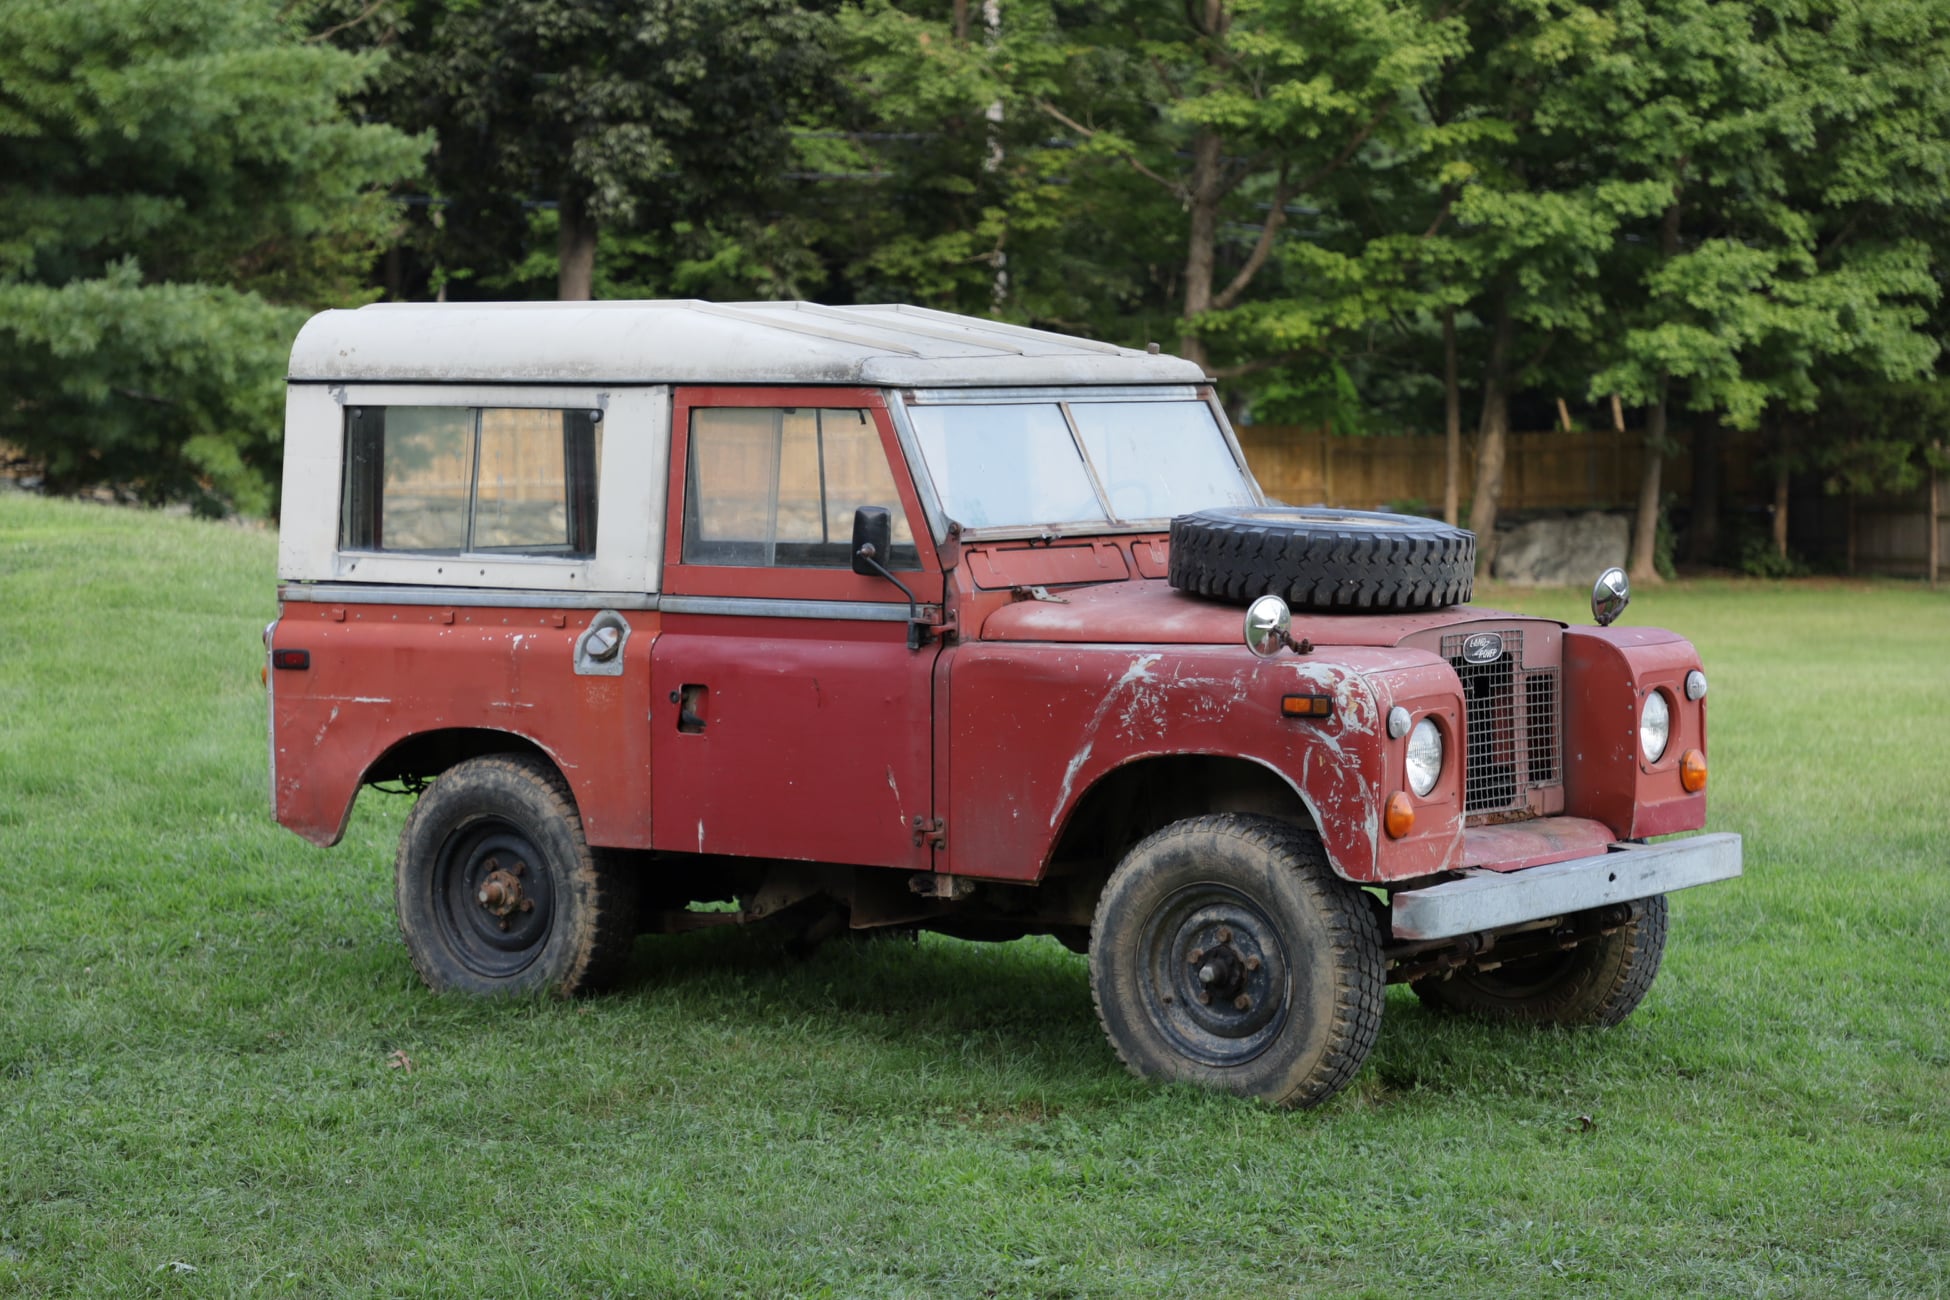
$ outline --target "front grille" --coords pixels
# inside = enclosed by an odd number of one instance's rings
[[[1465,701],[1467,734],[1464,776],[1464,814],[1493,813],[1527,808],[1531,790],[1561,783],[1558,671],[1555,667],[1525,668],[1521,630],[1500,631],[1501,652],[1485,662],[1469,662],[1464,646],[1473,642],[1481,654],[1483,633],[1456,633],[1443,636],[1441,651],[1460,677]]]

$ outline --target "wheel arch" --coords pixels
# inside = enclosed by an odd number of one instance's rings
[[[1318,806],[1292,779],[1268,762],[1252,756],[1207,752],[1135,756],[1103,772],[1071,802],[1042,865],[1044,876],[1100,866],[1106,876],[1128,849],[1151,833],[1177,820],[1214,813],[1259,813],[1317,833],[1321,828]],[[1340,865],[1329,862],[1340,875]]]
[[[415,778],[427,780],[468,759],[501,753],[533,756],[543,760],[568,782],[568,776],[555,756],[529,737],[510,731],[473,727],[458,727],[416,732],[396,740],[369,763],[359,778],[360,787],[383,781]]]

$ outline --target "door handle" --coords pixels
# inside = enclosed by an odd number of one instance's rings
[[[679,690],[670,692],[669,700],[678,707],[678,729],[681,733],[698,734],[704,730],[705,724],[703,713],[704,702],[708,692],[707,687],[701,684],[684,684]]]

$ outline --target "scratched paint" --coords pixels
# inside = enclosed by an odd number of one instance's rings
[[[1242,647],[1088,647],[985,643],[957,648],[951,664],[953,715],[950,732],[956,778],[950,789],[949,870],[1001,879],[1035,879],[1072,813],[1096,783],[1125,764],[1173,754],[1246,759],[1279,775],[1315,815],[1332,862],[1350,878],[1367,880],[1426,872],[1428,859],[1456,841],[1454,832],[1432,823],[1413,851],[1382,842],[1378,819],[1386,791],[1381,709],[1363,674],[1446,666],[1426,652],[1361,648],[1336,651],[1335,661],[1255,660]],[[1336,701],[1335,717],[1322,722],[1281,717],[1279,699],[1286,693],[1325,693]]]
[[[1134,729],[1140,716],[1161,732],[1164,723],[1158,714],[1161,697],[1145,689],[1152,680],[1151,667],[1163,658],[1162,654],[1137,655],[1114,684],[1103,694],[1084,731],[1082,744],[1065,768],[1063,781],[1049,819],[1052,829],[1067,807],[1076,775],[1093,754],[1096,738],[1113,708],[1119,708],[1119,728],[1127,737]]]
[[[348,605],[339,621],[326,604],[290,602],[273,630],[273,647],[310,650],[310,669],[280,672],[271,702],[276,814],[280,823],[319,844],[334,844],[342,835],[360,784],[389,750],[417,735],[453,729],[508,733],[510,749],[531,743],[547,754],[568,779],[591,842],[614,847],[649,847],[650,825],[642,778],[649,772],[649,736],[644,728],[616,726],[618,718],[649,714],[648,655],[659,626],[656,613],[633,613],[627,654],[634,671],[620,678],[575,676],[572,647],[590,615],[570,614],[557,629],[549,611],[481,607],[456,610],[425,606]],[[560,672],[535,670],[554,661]]]

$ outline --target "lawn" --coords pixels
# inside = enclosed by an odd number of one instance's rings
[[[430,996],[414,979],[391,916],[390,859],[405,800],[367,793],[344,844],[321,852],[274,825],[266,808],[260,629],[275,612],[271,533],[0,493],[0,1096],[0,1295],[1050,1296],[1475,1295],[1930,1296],[1950,1290],[1950,595],[1896,583],[1681,583],[1642,593],[1624,621],[1679,627],[1701,645],[1712,684],[1712,827],[1746,835],[1746,878],[1675,896],[1666,967],[1640,1012],[1614,1031],[1536,1031],[1438,1019],[1394,988],[1377,1051],[1350,1090],[1319,1111],[1292,1113],[1127,1078],[1090,1012],[1084,961],[1049,941],[840,945],[798,964],[749,933],[643,939],[622,992],[576,1003],[491,1004]],[[1584,621],[1582,593],[1493,591],[1488,602]]]

